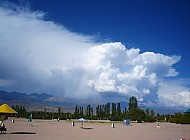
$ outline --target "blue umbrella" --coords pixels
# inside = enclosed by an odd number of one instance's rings
[[[86,120],[83,118],[81,118],[78,120],[82,122],[82,129],[83,127],[83,122]]]
[[[84,118],[80,118],[79,121],[84,122],[86,120]]]

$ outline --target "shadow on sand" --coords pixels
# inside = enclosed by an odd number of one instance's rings
[[[81,127],[81,129],[89,130],[90,129],[94,129],[90,127]]]
[[[33,132],[11,132],[13,133],[9,133],[12,134],[37,134]]]

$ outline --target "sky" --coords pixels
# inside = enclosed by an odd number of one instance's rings
[[[153,0],[98,0],[94,1],[82,0],[57,0],[53,1],[47,0],[0,0],[0,90],[15,91],[30,93],[46,93],[54,95],[77,99],[98,99],[105,98],[111,94],[117,97],[126,97],[135,96],[140,101],[150,105],[172,107],[177,106],[190,107],[190,12],[190,0]]]

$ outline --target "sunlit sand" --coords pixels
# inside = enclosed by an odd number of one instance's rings
[[[75,122],[73,127],[71,121],[60,120],[59,122],[56,120],[33,120],[32,124],[29,123],[27,119],[16,119],[14,123],[10,119],[4,122],[6,126],[7,130],[6,134],[0,134],[0,139],[5,140],[38,140],[36,139],[43,140],[102,140],[121,140],[125,139],[132,140],[179,140],[183,138],[190,140],[190,125],[183,125],[168,123],[159,123],[160,127],[158,130],[157,127],[158,123],[131,123],[131,126],[125,126],[121,123],[115,123],[115,128],[111,127],[111,123],[96,123],[84,122],[83,126],[84,129],[81,128],[82,126],[81,122]]]

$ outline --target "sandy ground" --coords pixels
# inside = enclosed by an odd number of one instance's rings
[[[158,131],[157,126],[158,123],[132,123],[131,126],[125,126],[121,123],[116,123],[113,129],[111,123],[94,123],[84,122],[84,129],[81,128],[82,125],[81,122],[75,122],[75,126],[72,126],[72,122],[66,121],[60,120],[62,121],[50,120],[33,120],[32,125],[25,119],[16,119],[14,124],[10,121],[12,120],[10,119],[4,122],[6,126],[7,130],[6,134],[0,134],[0,140],[121,140],[125,139],[132,140],[180,140],[181,138],[185,138],[185,140],[190,140],[190,125],[183,125],[167,123],[159,123],[161,128]]]

